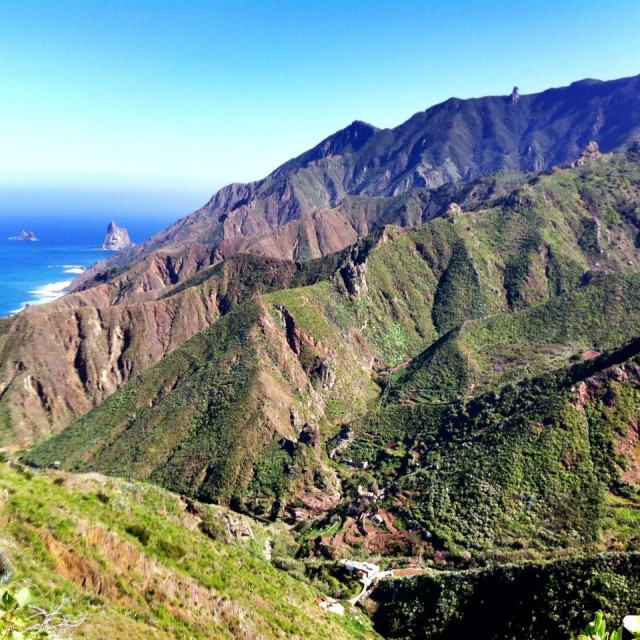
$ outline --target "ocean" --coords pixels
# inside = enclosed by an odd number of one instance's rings
[[[0,317],[15,313],[28,304],[40,304],[49,302],[60,296],[75,276],[85,268],[108,257],[112,253],[100,250],[110,219],[94,215],[84,215],[76,211],[69,213],[22,216],[24,215],[0,215]],[[137,215],[120,215],[115,220],[118,226],[127,228],[133,242],[141,243],[173,222],[175,218]],[[33,231],[39,240],[31,241],[8,240],[22,230]]]

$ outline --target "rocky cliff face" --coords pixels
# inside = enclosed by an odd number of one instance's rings
[[[108,226],[105,238],[101,247],[103,250],[114,251],[120,251],[135,246],[130,239],[127,229],[119,227],[113,220]]]
[[[598,159],[602,155],[600,151],[599,146],[596,141],[590,141],[585,147],[582,151],[580,157],[574,162],[572,166],[583,166],[587,162],[593,161]]]
[[[59,305],[29,309],[14,318],[3,319],[0,323],[0,445],[26,446],[60,430],[109,396],[134,376],[145,371],[175,349],[237,306],[259,293],[289,286],[309,284],[322,277],[329,277],[343,256],[337,255],[322,266],[310,261],[304,265],[241,254],[203,273],[197,281],[190,281],[163,299],[112,306],[96,297],[92,306],[80,293],[61,299]],[[330,379],[330,373],[323,370],[319,375],[325,381]]]
[[[302,261],[326,256],[350,246],[370,233],[390,224],[406,227],[416,226],[444,213],[453,198],[467,210],[473,210],[482,202],[485,206],[502,198],[527,179],[524,174],[514,173],[477,179],[471,183],[448,184],[434,190],[418,189],[397,196],[374,198],[359,196],[346,196],[336,207],[318,210],[311,215],[283,224],[272,233],[256,236],[235,236],[223,239],[215,245],[193,242],[185,242],[145,254],[140,246],[105,263],[100,263],[82,274],[75,280],[75,292],[60,300],[55,304],[69,308],[88,305],[122,304],[136,301],[147,301],[164,294],[169,287],[188,280],[201,270],[218,263],[239,252],[280,259]],[[127,270],[125,265],[134,255],[139,257]]]

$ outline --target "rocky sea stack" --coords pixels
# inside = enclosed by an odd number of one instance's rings
[[[127,229],[118,227],[118,226],[113,220],[108,226],[105,238],[101,247],[103,250],[118,251],[134,246],[134,245],[129,236]]]
[[[23,230],[18,234],[8,239],[12,240],[33,241],[37,241],[37,236],[31,231]]]

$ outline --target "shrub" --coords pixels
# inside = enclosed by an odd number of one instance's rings
[[[595,638],[602,640],[622,640],[623,628],[621,625],[617,630],[610,632],[606,632],[606,624],[603,618],[603,613],[600,611],[596,613],[595,618],[574,640],[591,640]]]
[[[99,491],[96,495],[96,497],[100,502],[104,504],[108,504],[110,501],[110,496],[102,491]]]
[[[157,549],[166,557],[176,561],[180,559],[186,555],[186,550],[182,545],[173,542],[169,540],[161,539],[157,541]]]
[[[60,614],[60,607],[50,612],[32,604],[33,598],[30,592],[26,587],[14,592],[8,589],[0,589],[0,640],[33,640],[47,638],[58,638],[57,630],[64,629],[67,633],[70,629],[75,628],[84,623],[85,617],[78,620],[70,620]]]
[[[149,544],[151,536],[151,532],[146,526],[138,524],[133,524],[125,526],[125,531],[129,534],[138,539],[143,546],[147,546]]]

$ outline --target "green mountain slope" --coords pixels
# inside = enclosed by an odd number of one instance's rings
[[[506,640],[543,637],[555,640],[564,640],[574,635],[592,619],[591,611],[603,611],[611,627],[615,627],[624,616],[640,607],[638,575],[640,567],[640,556],[636,553],[622,554],[601,554],[597,556],[546,563],[535,563],[491,569],[448,572],[406,580],[383,581],[373,596],[378,607],[373,616],[377,626],[385,638],[403,639],[424,638],[443,640],[471,636],[480,640]]]
[[[52,433],[56,433],[110,395],[132,377],[143,372],[174,349],[238,305],[263,292],[293,286],[300,286],[330,277],[345,255],[336,254],[320,262],[296,263],[247,255],[235,256],[178,286],[160,300],[118,306],[94,307],[86,305],[67,307],[69,301],[45,311],[40,310],[4,320],[0,332],[0,416],[0,445],[28,446]]]
[[[281,239],[272,244],[273,236],[262,237],[246,250],[278,256],[273,258],[253,253],[235,254],[215,266],[206,268],[208,250],[196,260],[192,254],[189,260],[177,250],[149,260],[137,271],[97,287],[65,296],[51,304],[32,308],[13,319],[6,319],[0,338],[0,408],[7,420],[0,419],[0,445],[27,447],[60,430],[98,404],[134,376],[143,372],[167,354],[236,306],[261,293],[311,284],[331,278],[349,257],[350,249],[334,253],[319,261],[310,258],[345,245],[318,246],[318,238],[309,236],[306,249],[296,232],[290,237],[296,240],[296,252],[279,251]],[[442,189],[435,193],[424,190],[393,198],[348,198],[333,213],[339,226],[350,225],[353,229],[352,242],[375,226],[371,220],[415,224],[444,212],[453,194],[459,194],[461,203],[472,208],[483,201],[490,201],[506,196],[509,187],[522,183],[523,176],[504,175],[480,180],[464,189]],[[295,252],[304,261],[295,262],[279,258],[291,258]],[[167,290],[155,285],[175,284]],[[289,229],[286,225],[280,232],[286,235]]]
[[[199,273],[156,302],[166,304],[192,296],[215,300],[217,314],[208,325],[135,376],[79,420],[24,455],[27,463],[143,480],[268,521],[289,523],[298,545],[289,548],[314,569],[343,557],[380,558],[397,566],[417,565],[427,576],[381,583],[368,603],[378,630],[388,637],[448,637],[467,630],[474,607],[495,605],[486,593],[499,593],[505,580],[514,585],[511,603],[528,595],[565,617],[521,615],[500,617],[496,634],[507,639],[514,625],[554,637],[582,623],[583,610],[602,606],[616,615],[633,606],[640,497],[640,241],[640,153],[588,157],[571,169],[556,169],[516,185],[512,191],[466,211],[453,203],[445,214],[411,230],[388,225],[342,253],[302,264],[240,257],[229,266],[234,276],[226,278],[223,265]],[[315,624],[300,621],[296,635],[314,637]],[[588,584],[558,587],[569,575]],[[5,346],[13,324],[0,325]],[[271,634],[282,624],[268,615]]]
[[[446,216],[410,231],[389,227],[340,257],[331,272],[315,266],[320,277],[332,276],[313,285],[270,292],[240,306],[129,383],[71,427],[28,454],[29,461],[45,465],[57,460],[75,470],[93,470],[151,480],[185,493],[276,516],[302,499],[315,518],[352,500],[357,484],[349,467],[327,460],[319,444],[349,424],[351,441],[343,443],[338,435],[327,446],[341,449],[334,460],[366,460],[374,469],[363,476],[383,487],[396,483],[410,493],[429,479],[406,471],[433,445],[413,442],[420,434],[430,442],[442,421],[473,432],[475,423],[466,417],[466,403],[491,404],[501,388],[520,381],[533,397],[540,377],[566,368],[585,351],[617,348],[638,334],[637,276],[636,272],[640,167],[635,154],[606,157],[574,169],[553,172],[521,187],[493,208],[466,214],[453,206]],[[467,547],[469,531],[462,525],[441,520],[441,538]],[[589,463],[564,475],[587,493],[600,490],[582,483],[590,475]],[[517,446],[505,454],[504,472],[509,475],[522,452]],[[505,484],[499,484],[494,503],[484,505],[494,516],[505,497]],[[530,423],[529,404],[505,409]],[[440,455],[453,460],[456,447],[444,439]],[[417,506],[402,518],[427,525]],[[476,485],[465,509],[483,499],[482,486]],[[485,550],[496,542],[506,524],[478,546]],[[589,447],[580,429],[572,435],[577,447]],[[499,450],[499,432],[481,447]],[[314,433],[312,446],[304,443],[304,428]],[[566,445],[551,439],[548,454]],[[560,514],[554,512],[551,519],[562,529]],[[524,537],[534,536],[535,522]],[[559,490],[559,503],[567,496]]]
[[[370,473],[381,482],[388,477],[394,461],[383,453],[392,447],[395,459],[394,510],[409,526],[431,533],[428,537],[435,549],[443,549],[463,564],[494,551],[513,556],[525,557],[562,548],[580,549],[585,545],[599,543],[605,524],[605,491],[622,491],[624,473],[634,467],[637,441],[633,427],[640,412],[637,354],[640,345],[637,340],[625,348],[595,360],[575,364],[462,402],[393,406],[353,427],[356,437],[340,456],[370,461]],[[630,491],[636,491],[637,479],[630,473]],[[626,452],[620,449],[627,438]]]

